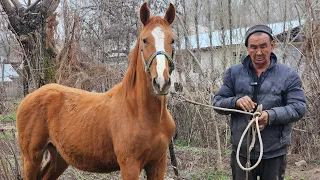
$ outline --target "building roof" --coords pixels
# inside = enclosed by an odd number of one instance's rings
[[[2,67],[3,69],[3,65],[0,62],[0,82],[5,81],[3,82],[8,82],[12,81],[13,78],[18,78],[19,76],[18,74],[12,66],[11,64],[4,64],[4,79],[2,76],[3,72]]]
[[[274,37],[276,35],[292,29],[296,27],[300,26],[300,22],[297,20],[292,20],[294,21],[283,22],[268,24],[267,25],[272,29]],[[243,44],[245,40],[245,34],[248,28],[237,28],[232,30],[232,44]],[[212,38],[213,47],[223,46],[222,45],[222,35],[223,31],[219,30],[214,30],[216,31],[211,32]],[[202,33],[200,34],[199,35],[199,43],[200,47],[198,48],[204,48],[211,47],[210,42],[209,33]],[[192,36],[188,36],[189,42],[191,48],[197,48],[197,39],[196,41],[197,36],[195,35],[190,35]],[[230,31],[229,29],[225,31],[224,30],[225,36],[225,45],[230,45]],[[185,39],[183,38],[181,42],[181,49],[185,49],[186,47]]]

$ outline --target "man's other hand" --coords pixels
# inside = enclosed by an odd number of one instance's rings
[[[249,96],[245,96],[240,98],[236,101],[236,107],[243,110],[244,111],[249,112],[253,112],[254,108],[255,110],[256,104],[256,103],[252,101],[250,97]]]
[[[266,111],[262,111],[261,117],[260,115],[258,119],[259,127],[260,130],[264,128],[268,123],[269,117],[267,112]]]

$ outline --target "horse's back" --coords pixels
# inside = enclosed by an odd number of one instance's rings
[[[34,141],[35,137],[41,140],[36,142],[41,145],[51,143],[57,148],[57,150],[68,163],[82,170],[102,172],[110,171],[112,169],[118,169],[115,156],[112,148],[110,131],[114,120],[110,116],[110,112],[113,107],[110,105],[111,97],[115,95],[114,91],[106,93],[94,93],[78,89],[63,86],[55,84],[50,84],[42,87],[27,96],[20,104],[17,115],[17,127],[22,148],[29,146],[26,142]],[[101,160],[101,157],[106,157],[106,160]],[[94,141],[95,146],[91,146]],[[107,169],[101,168],[106,166]]]
[[[50,123],[59,123],[53,121],[66,121],[70,119],[66,116],[80,114],[84,114],[89,113],[85,111],[92,111],[93,107],[97,107],[103,105],[107,105],[108,98],[109,100],[111,95],[100,93],[94,93],[79,89],[68,87],[62,85],[56,84],[50,84],[42,86],[42,87],[27,95],[21,102],[18,108],[17,115],[17,125],[18,131],[23,128],[27,125],[33,125],[41,123],[47,123],[46,127],[50,126]]]
[[[59,95],[59,91],[54,89],[59,89],[59,86],[54,84],[49,84],[51,85],[45,85],[31,93],[26,96],[21,102],[18,108],[17,115],[17,122],[18,132],[21,126],[25,126],[28,124],[32,123],[30,119],[30,117],[34,116],[38,117],[39,116],[41,116],[41,111],[47,104],[53,102],[55,105],[55,103],[59,103],[56,99],[60,99]],[[33,114],[33,113],[37,113],[38,114]]]
[[[42,87],[27,95],[21,102],[18,108],[17,115],[17,126],[19,127],[20,122],[21,123],[25,124],[27,120],[29,122],[27,123],[32,123],[30,119],[28,119],[28,117],[33,116],[37,116],[40,120],[42,111],[51,109],[49,108],[52,107],[57,107],[62,104],[61,103],[63,98],[63,92],[66,91],[70,91],[71,88],[56,84],[47,84],[49,85],[42,86]],[[36,115],[32,113],[36,113],[38,115]]]

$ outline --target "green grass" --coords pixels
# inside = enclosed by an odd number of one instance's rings
[[[188,145],[188,141],[186,140],[176,140],[174,144],[176,145],[174,146],[183,147],[187,147]]]
[[[320,158],[317,158],[313,160],[312,159],[311,163],[317,166],[320,166]]]
[[[232,152],[232,150],[231,149],[227,149],[224,151],[222,151],[222,154],[228,157],[230,157]]]
[[[209,168],[207,169],[203,169],[205,170],[201,171],[187,175],[189,176],[188,179],[195,180],[230,180],[230,176],[229,178],[228,175],[222,172],[220,172],[216,170],[213,168]]]
[[[295,177],[288,177],[283,179],[286,180],[306,180],[303,178],[298,179],[298,178],[294,176]]]
[[[0,115],[0,123],[9,123],[17,121],[16,120],[16,113],[10,113],[12,114],[8,114],[4,116],[1,114]]]
[[[186,150],[195,155],[197,154],[201,154],[206,153],[206,149],[204,148],[192,147],[188,147]]]
[[[0,140],[14,140],[15,138],[14,134],[10,133],[7,132],[7,133],[0,132]]]

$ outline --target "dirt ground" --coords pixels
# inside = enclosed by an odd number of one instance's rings
[[[182,179],[191,180],[231,180],[231,170],[229,164],[230,151],[225,152],[222,155],[222,166],[221,170],[217,170],[216,151],[212,149],[192,147],[181,147],[175,146],[176,156],[179,164],[178,169]],[[301,155],[293,155],[291,154],[287,156],[287,168],[285,178],[285,180],[320,180],[320,157],[313,160],[308,160]],[[17,174],[14,161],[14,155],[19,155],[19,147],[18,149],[14,133],[8,135],[3,132],[0,132],[0,180],[15,179],[15,174]],[[62,180],[74,180],[78,179],[85,180],[97,180],[101,179],[112,180],[121,180],[120,172],[116,172],[109,174],[99,174],[84,172],[71,167],[70,166],[59,179]],[[168,167],[166,175],[166,180],[177,180],[172,167],[168,156]],[[295,163],[305,159],[306,163],[299,167]],[[18,156],[19,170],[21,175],[21,160]],[[143,173],[142,171],[140,179],[146,179],[144,171]]]
[[[190,150],[189,148],[177,148],[176,152],[177,156],[180,166],[180,174],[187,179],[202,180],[202,179],[213,180],[231,180],[231,170],[229,164],[229,153],[223,154],[223,164],[222,171],[217,172],[215,165],[216,164],[215,160],[214,151],[208,151],[204,149],[196,148]],[[285,180],[320,180],[320,159],[310,160],[312,161],[307,161],[303,156],[299,155],[287,154],[287,167],[286,171]],[[295,163],[303,160],[307,162],[300,167],[298,167]],[[170,169],[173,169],[169,167],[168,171],[170,175],[170,178],[177,179],[173,175]]]
[[[300,162],[306,160],[300,155],[288,155],[287,161],[287,165],[286,176],[285,176],[287,180],[320,180],[320,159],[316,160],[308,161],[306,161],[306,166],[303,166],[299,167],[294,163]]]

